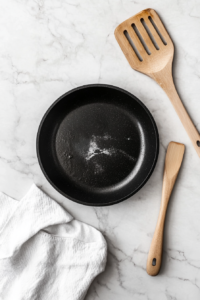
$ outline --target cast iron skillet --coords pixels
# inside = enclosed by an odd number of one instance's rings
[[[134,194],[145,184],[151,175],[156,164],[159,150],[159,139],[156,125],[152,116],[146,107],[133,95],[122,89],[108,85],[95,84],[79,87],[66,93],[53,103],[44,116],[39,127],[37,138],[37,152],[39,163],[44,174],[53,187],[66,197],[76,202],[87,205],[102,206],[114,204],[122,201]]]

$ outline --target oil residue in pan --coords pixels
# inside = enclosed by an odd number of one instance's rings
[[[93,156],[104,154],[109,156],[116,155],[118,154],[116,153],[120,153],[126,156],[128,159],[133,160],[135,161],[136,159],[128,154],[124,151],[120,149],[112,148],[114,147],[108,148],[100,148],[98,145],[98,140],[106,140],[113,139],[112,137],[106,134],[103,136],[95,136],[93,135],[89,145],[89,148],[85,157],[86,160],[90,160]],[[131,140],[131,138],[126,138],[127,140]]]

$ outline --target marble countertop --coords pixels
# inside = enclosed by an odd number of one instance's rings
[[[65,207],[73,216],[98,228],[103,232],[108,243],[108,261],[106,270],[93,282],[85,300],[109,299],[122,300],[165,300],[188,299],[197,300],[200,296],[200,161],[186,133],[169,100],[159,86],[148,77],[131,69],[114,38],[114,30],[118,24],[142,10],[151,7],[159,13],[175,44],[174,78],[177,89],[196,126],[200,132],[200,57],[200,0],[194,0],[157,0],[153,1],[145,0],[103,0],[99,1],[95,0],[1,0],[0,5],[0,37],[1,41],[0,54],[0,97],[0,190],[19,200],[34,182]],[[59,96],[75,87],[92,83],[103,83],[118,86],[134,94],[146,105],[153,115],[158,127],[160,138],[160,154],[155,170],[147,184],[135,195],[122,203],[113,206],[99,208],[87,207],[74,203],[57,193],[45,179],[38,164],[35,145],[38,126],[43,115],[47,109]],[[146,272],[146,261],[160,206],[164,160],[167,146],[171,140],[186,144],[186,151],[182,167],[170,201],[166,220],[163,261],[160,273],[157,277],[150,277]]]

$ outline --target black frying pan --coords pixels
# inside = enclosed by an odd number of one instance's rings
[[[156,164],[159,150],[159,139],[156,125],[152,116],[144,104],[131,94],[119,88],[113,86],[96,84],[80,87],[68,92],[59,98],[48,110],[44,116],[39,127],[37,138],[37,153],[40,165],[44,174],[50,183],[63,195],[72,200],[86,205],[101,206],[114,204],[126,199],[135,193],[144,185],[151,175]]]

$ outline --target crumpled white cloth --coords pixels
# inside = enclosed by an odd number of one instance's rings
[[[21,201],[17,201],[0,192],[0,300],[65,300],[80,300],[84,298],[91,283],[96,276],[105,269],[107,250],[106,242],[101,233],[92,227],[76,220],[56,202],[34,185],[33,184],[29,191]]]

